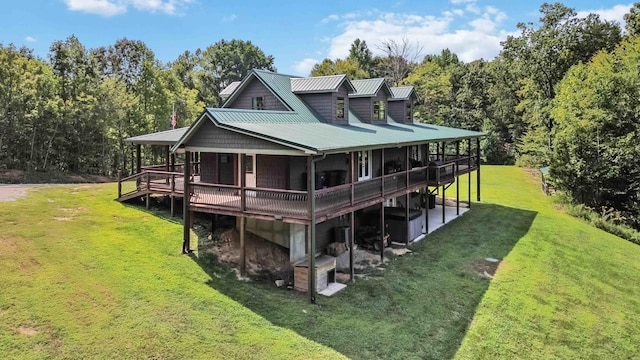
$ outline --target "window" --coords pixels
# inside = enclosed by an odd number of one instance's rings
[[[367,151],[357,151],[358,163],[358,181],[366,180],[371,179],[372,157],[372,151],[371,150]]]
[[[374,101],[373,110],[373,116],[374,120],[386,120],[385,102],[381,100],[379,101]]]
[[[406,115],[405,119],[409,121],[412,121],[413,119],[413,115],[412,106],[411,102],[407,102],[406,105]]]
[[[263,97],[253,97],[252,100],[252,109],[255,110],[264,110],[264,106]]]
[[[336,117],[339,119],[344,119],[345,117],[345,104],[344,97],[337,97],[336,108]]]

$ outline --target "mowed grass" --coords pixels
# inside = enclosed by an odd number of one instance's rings
[[[233,273],[210,256],[180,256],[182,229],[180,222],[166,220],[166,213],[156,213],[114,202],[115,184],[35,189],[27,199],[0,204],[0,358],[261,358],[334,358],[343,356],[362,359],[529,358],[638,358],[640,311],[638,286],[640,247],[607,234],[561,213],[539,189],[538,179],[512,167],[482,167],[482,203],[473,203],[471,211],[412,247],[412,253],[394,259],[384,269],[373,271],[332,298],[319,297],[317,306],[309,303],[307,296],[266,283],[238,281]],[[503,259],[493,281],[481,275],[487,256]],[[462,198],[466,199],[466,176],[461,184]],[[475,174],[472,193],[475,201]]]
[[[0,359],[92,358],[121,359],[147,358],[152,359],[268,359],[343,358],[338,352],[272,323],[206,284],[212,279],[190,257],[179,254],[182,225],[113,201],[115,185],[108,184],[92,186],[59,186],[34,189],[26,199],[0,204]]]
[[[483,173],[483,202],[495,204],[537,213],[532,226],[503,261],[480,304],[456,358],[463,359],[525,358],[534,359],[640,359],[640,247],[582,222],[561,212],[549,197],[542,196],[539,187],[539,177],[526,174],[522,169],[507,167],[485,167]]]

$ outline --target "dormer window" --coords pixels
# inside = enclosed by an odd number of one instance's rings
[[[263,97],[259,96],[261,97],[253,97],[252,100],[252,109],[255,110],[264,110],[264,104]]]
[[[336,117],[339,119],[344,119],[345,117],[345,98],[343,97],[337,97],[336,104]]]
[[[385,102],[381,100],[379,101],[374,101],[373,108],[373,116],[374,120],[386,120]]]
[[[412,106],[411,102],[406,102],[406,112],[405,119],[408,121],[412,121],[413,119],[413,115]]]

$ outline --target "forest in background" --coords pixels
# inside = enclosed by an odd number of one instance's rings
[[[543,3],[538,23],[518,23],[519,34],[504,41],[499,55],[491,61],[481,59],[464,64],[447,48],[440,53],[423,56],[420,44],[407,39],[400,41],[384,40],[374,45],[384,52],[385,56],[373,56],[366,42],[354,38],[348,58],[326,59],[313,68],[311,75],[347,74],[351,79],[385,77],[392,86],[413,85],[419,97],[415,118],[424,122],[487,132],[482,144],[483,161],[490,164],[516,164],[529,167],[550,166],[557,187],[579,202],[594,208],[614,209],[618,220],[640,229],[640,138],[638,134],[640,111],[640,3],[635,3],[625,18],[625,30],[618,23],[601,20],[595,13],[579,18],[574,10],[559,3]],[[143,42],[124,38],[111,45],[88,50],[74,35],[51,44],[46,60],[35,56],[30,49],[0,44],[0,168],[33,171],[50,171],[113,175],[119,170],[130,174],[135,164],[133,148],[122,141],[128,137],[171,128],[170,119],[175,105],[178,127],[191,125],[204,106],[220,106],[219,92],[231,82],[241,80],[254,68],[276,71],[273,57],[246,40],[221,40],[203,50],[186,51],[173,61],[163,64]],[[146,157],[159,156],[147,151]]]

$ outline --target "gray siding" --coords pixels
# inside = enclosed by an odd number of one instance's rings
[[[218,156],[217,153],[210,153],[204,152],[200,154],[200,162],[201,160],[200,171],[201,181],[209,183],[218,183],[217,170],[217,160]]]
[[[372,117],[372,103],[371,98],[353,98],[349,99],[349,108],[353,113],[357,115],[359,119],[367,123],[371,123]]]
[[[253,78],[250,82],[234,101],[226,107],[230,108],[245,109],[252,109],[253,104],[251,99],[254,97],[263,97],[264,110],[289,110],[268,88],[257,79]]]
[[[256,164],[256,186],[259,188],[284,189],[288,189],[288,171],[287,167],[288,161],[288,156],[257,155]]]
[[[252,150],[291,150],[290,148],[265,140],[252,137],[217,127],[211,121],[206,121],[185,144],[188,147],[203,147],[227,149]],[[244,152],[251,152],[249,151],[241,151]]]
[[[406,119],[406,106],[408,102],[405,100],[398,100],[394,101],[388,101],[388,112],[392,119],[397,122],[402,123],[413,123],[412,119]]]
[[[306,166],[307,158],[303,156],[291,156],[289,159],[289,188],[292,190],[306,191],[306,183],[303,175],[306,171]]]
[[[313,93],[309,94],[303,94],[297,95],[312,108],[322,117],[325,122],[332,122],[335,117],[334,110],[335,107],[334,100],[332,93]]]

